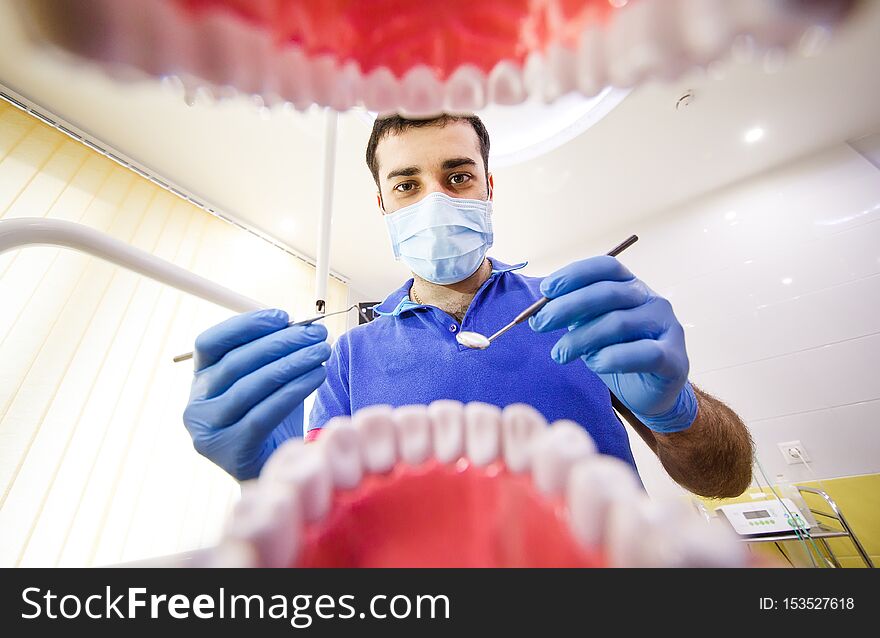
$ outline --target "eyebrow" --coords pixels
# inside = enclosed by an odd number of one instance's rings
[[[463,166],[476,166],[476,163],[473,159],[465,157],[446,159],[441,166],[442,170],[447,170]],[[413,176],[421,173],[421,169],[417,166],[410,166],[391,171],[387,174],[386,179],[390,180],[396,177],[405,176]]]

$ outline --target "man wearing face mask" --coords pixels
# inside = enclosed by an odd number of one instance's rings
[[[288,316],[277,309],[244,314],[211,328],[197,339],[195,351],[196,376],[184,420],[198,450],[241,480],[256,476],[268,456],[286,438],[303,435],[303,398],[318,389],[305,438],[313,438],[330,419],[375,404],[427,404],[439,399],[487,402],[501,407],[519,402],[533,405],[549,421],[567,418],[586,427],[600,451],[634,465],[626,431],[612,409],[612,397],[675,480],[696,493],[717,497],[738,495],[750,484],[752,451],[748,432],[733,410],[690,385],[683,331],[668,302],[656,294],[612,256],[592,257],[572,264],[543,279],[518,274],[525,263],[509,265],[487,254],[493,243],[492,212],[493,177],[488,171],[489,135],[477,117],[445,116],[429,120],[409,120],[393,115],[376,121],[365,156],[377,185],[377,201],[389,233],[394,257],[409,266],[414,276],[374,309],[379,318],[343,334],[330,353],[323,326],[287,327]],[[519,324],[488,350],[469,350],[456,342],[460,330],[492,334],[542,295],[552,300],[526,324]]]

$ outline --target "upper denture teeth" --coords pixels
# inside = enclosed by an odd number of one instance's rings
[[[633,7],[625,7],[614,14],[613,19],[608,26],[605,41],[605,52],[606,68],[610,82],[617,87],[629,87],[635,83],[636,78],[630,65],[629,53],[631,48],[637,44],[636,36],[633,32],[634,26],[633,21],[635,17],[630,10]]]
[[[401,83],[401,112],[411,117],[429,117],[437,114],[443,109],[443,88],[432,69],[424,65],[418,65],[407,72],[404,76]]]
[[[677,17],[682,44],[689,52],[692,64],[707,64],[718,59],[730,44],[734,35],[731,27],[726,0],[677,0]]]
[[[433,447],[436,459],[442,463],[451,463],[460,458],[463,452],[464,436],[463,428],[464,410],[463,406],[460,402],[451,400],[439,400],[431,403],[428,407],[428,414],[431,422]]]
[[[345,111],[356,105],[361,88],[362,77],[357,62],[348,62],[341,67],[337,73],[331,96],[330,107],[337,111]]]
[[[467,113],[479,110],[485,107],[487,98],[486,80],[482,72],[476,67],[472,65],[462,65],[448,79],[445,84],[445,110],[451,112],[463,112]]]
[[[298,494],[300,501],[304,520],[310,522],[322,519],[330,509],[333,480],[322,446],[305,444],[301,439],[290,439],[281,445],[272,455],[266,463],[261,474],[260,482],[277,483]]]
[[[366,109],[382,113],[395,110],[400,100],[400,85],[392,72],[387,67],[381,67],[373,70],[365,76],[362,86],[362,99]]]
[[[595,455],[576,464],[572,469],[568,479],[567,490],[569,521],[573,536],[586,548],[591,549],[604,546],[606,539],[606,531],[609,509],[612,503],[628,503],[637,500],[641,494],[641,489],[632,468],[622,461],[614,457],[602,455]]]
[[[364,468],[369,472],[378,473],[386,473],[392,469],[397,460],[397,444],[394,426],[391,418],[392,410],[390,406],[384,405],[374,405],[357,411],[352,418],[355,427],[358,431]]]
[[[568,47],[554,42],[548,47],[545,62],[547,71],[543,86],[542,95],[545,102],[551,102],[577,88],[576,65],[576,54]]]
[[[488,79],[488,88],[490,99],[495,103],[502,105],[514,105],[519,104],[525,100],[527,96],[522,72],[516,64],[507,60],[500,60],[490,72]]]
[[[604,31],[597,26],[591,25],[580,35],[576,59],[576,79],[578,88],[586,97],[592,97],[600,93],[608,85],[605,55]]]
[[[466,405],[464,409],[465,441],[466,453],[471,463],[475,466],[485,466],[498,459],[500,446],[500,423],[501,411],[497,406],[479,402],[471,402]]]
[[[317,444],[323,447],[334,485],[340,489],[351,489],[357,486],[361,481],[363,474],[361,455],[361,448],[358,432],[348,417],[335,417],[327,423],[322,432]]]
[[[402,460],[411,465],[417,465],[427,460],[432,453],[430,420],[428,414],[427,407],[423,405],[412,405],[396,408],[392,414],[392,420],[396,429],[399,453]]]
[[[548,427],[544,416],[529,404],[512,404],[505,407],[501,415],[501,444],[504,461],[508,470],[515,473],[527,472],[531,467],[532,439]]]
[[[582,427],[572,421],[561,420],[556,422],[534,439],[532,457],[532,481],[537,488],[546,494],[560,494],[564,492],[571,467],[577,462],[594,454],[596,450],[591,438]]]

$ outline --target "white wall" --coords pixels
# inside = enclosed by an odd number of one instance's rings
[[[880,472],[880,213],[880,170],[865,158],[878,150],[880,135],[858,141],[861,154],[845,143],[706,196],[607,236],[590,238],[583,255],[602,252],[633,231],[641,240],[621,259],[654,289],[670,299],[686,332],[693,382],[731,405],[745,420],[757,445],[757,457],[772,480],[778,473],[793,481],[811,478],[804,465],[786,465],[776,443],[799,439],[812,459],[811,469],[820,478]],[[643,443],[633,436],[634,451],[647,488],[654,494],[678,490]]]

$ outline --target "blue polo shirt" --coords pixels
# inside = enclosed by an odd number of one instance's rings
[[[412,404],[426,404],[439,399],[454,399],[462,402],[481,401],[503,407],[513,403],[526,403],[535,407],[549,422],[567,418],[583,426],[595,441],[599,451],[619,458],[636,468],[624,427],[613,411],[607,386],[579,360],[562,366],[551,359],[551,348],[566,330],[536,334],[525,321],[508,331],[486,350],[471,350],[457,343],[456,335],[461,329],[491,335],[540,297],[540,278],[514,273],[526,263],[510,266],[492,259],[492,275],[477,291],[460,325],[455,318],[435,307],[410,301],[411,279],[373,310],[380,316],[343,334],[334,346],[326,366],[327,380],[318,389],[308,429],[321,428],[333,416],[348,415],[361,408],[376,404],[388,404],[395,407]]]

